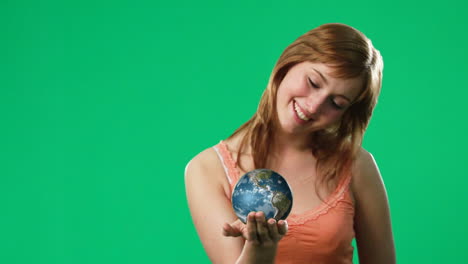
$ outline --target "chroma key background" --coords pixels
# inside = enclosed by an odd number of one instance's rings
[[[466,116],[468,95],[467,7],[464,1],[244,1],[52,1],[3,0],[0,4],[0,262],[7,264],[160,263],[209,263],[191,220],[184,191],[184,168],[192,156],[225,138],[253,114],[274,64],[284,48],[301,34],[323,23],[336,22],[348,24],[364,32],[381,52],[385,62],[382,94],[365,138],[364,147],[373,154],[380,168],[389,196],[398,263],[460,263],[466,260],[468,249],[468,221]]]

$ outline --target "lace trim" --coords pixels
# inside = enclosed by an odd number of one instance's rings
[[[349,183],[351,179],[351,174],[346,177],[334,192],[330,196],[326,201],[317,207],[299,214],[290,214],[287,220],[289,225],[302,225],[309,221],[313,221],[318,219],[321,216],[327,214],[331,210],[336,207],[338,203],[343,201],[347,192],[349,188]]]
[[[234,186],[237,182],[239,178],[240,173],[237,168],[237,164],[232,157],[231,154],[228,149],[226,144],[221,140],[219,144],[218,145],[219,150],[223,158],[223,162],[225,162],[225,164],[228,170],[228,176],[231,180],[232,178],[231,186]]]
[[[315,208],[306,211],[298,214],[290,214],[287,219],[288,225],[292,226],[297,225],[302,225],[309,221],[316,220],[321,216],[326,214],[332,209],[336,207],[338,203],[344,200],[346,192],[349,188],[349,184],[351,180],[351,173],[344,179],[343,179],[334,192],[330,195],[328,199]],[[231,189],[233,189],[239,178],[240,173],[237,167],[237,163],[232,157],[230,151],[229,151],[225,142],[221,140],[219,144],[218,143],[219,150],[228,169],[229,175],[232,178]]]
[[[214,146],[213,148],[218,156],[218,157],[220,160],[222,164],[226,177],[228,179],[230,186],[232,183],[232,181],[229,175],[229,173],[224,161],[224,158],[219,151],[219,150],[218,146]]]

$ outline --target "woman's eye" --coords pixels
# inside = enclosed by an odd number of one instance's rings
[[[337,109],[343,109],[346,107],[337,103],[333,100],[331,100],[331,102],[334,108],[335,107]]]
[[[310,79],[308,79],[310,84],[315,88],[319,88],[317,84],[316,84]]]

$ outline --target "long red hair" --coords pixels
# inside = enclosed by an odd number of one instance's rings
[[[311,144],[310,148],[312,153],[317,160],[317,171],[320,184],[336,184],[339,179],[351,171],[350,169],[362,142],[363,135],[367,127],[380,92],[382,79],[383,61],[379,51],[374,48],[371,41],[361,32],[350,26],[336,23],[322,25],[309,31],[298,38],[285,49],[279,58],[271,74],[267,87],[263,93],[256,112],[251,119],[238,128],[229,138],[241,132],[246,132],[240,142],[237,158],[238,162],[241,154],[249,144],[255,168],[267,168],[270,150],[272,152],[272,141],[278,121],[276,106],[276,98],[278,87],[290,68],[298,63],[306,61],[324,63],[333,68],[332,77],[339,78],[349,78],[363,76],[364,82],[360,95],[346,111],[337,125],[326,129],[310,133]],[[239,162],[239,166],[244,167]]]

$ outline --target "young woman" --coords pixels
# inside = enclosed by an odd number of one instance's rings
[[[227,139],[195,156],[188,164],[185,173],[187,198],[194,223],[208,256],[213,263],[352,263],[353,254],[352,239],[356,238],[360,264],[383,264],[396,262],[388,201],[384,184],[373,157],[361,147],[362,139],[378,97],[381,86],[383,62],[380,54],[360,31],[343,24],[325,24],[314,29],[301,36],[285,49],[274,68],[257,110],[253,117],[239,128]],[[270,219],[265,219],[263,212],[251,212],[248,216],[246,225],[236,218],[230,201],[232,189],[239,178],[247,172],[259,168],[268,168],[280,173],[288,182],[294,194],[293,207],[287,221]]]

